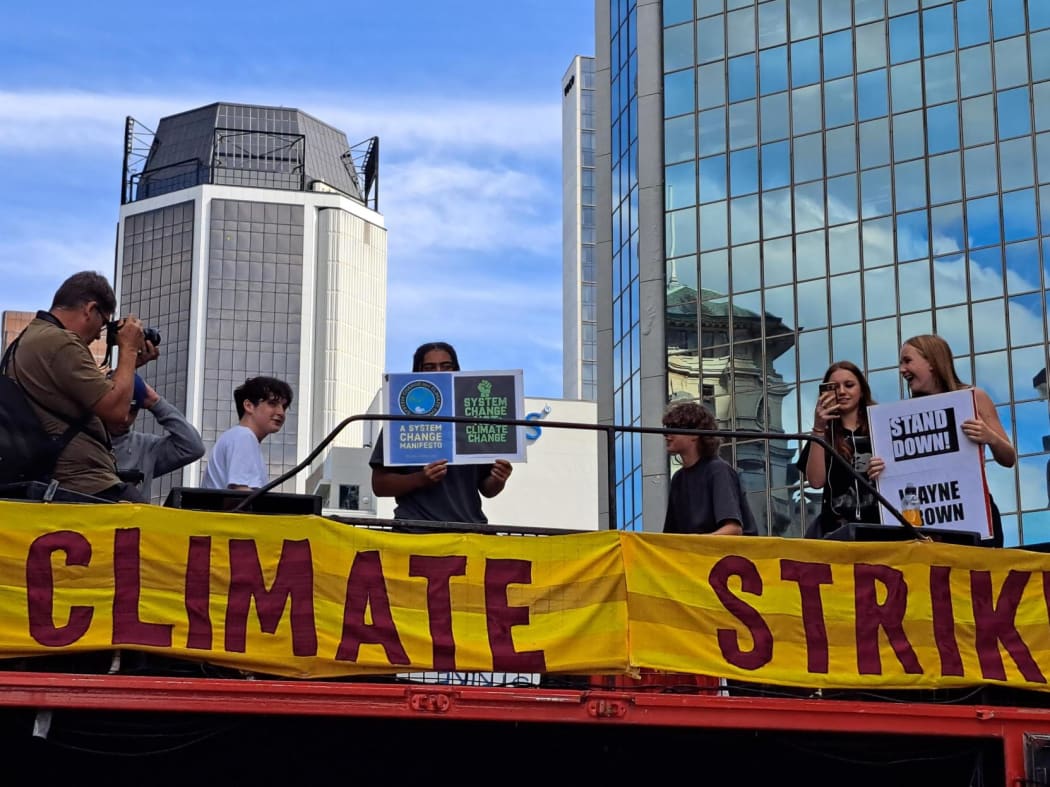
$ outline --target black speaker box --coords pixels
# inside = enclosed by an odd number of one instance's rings
[[[224,490],[188,487],[173,487],[164,503],[165,507],[207,511],[232,511],[242,500],[254,492],[245,490]],[[262,514],[303,515],[322,515],[322,499],[319,495],[267,492],[252,501],[242,512]]]
[[[1012,547],[1010,548],[1043,553],[1050,553],[1050,542],[1043,542],[1042,543],[1026,544]]]
[[[901,525],[888,525],[869,523],[848,523],[825,535],[824,540],[871,542],[882,541],[906,541],[914,538],[911,532]],[[962,545],[981,546],[981,540],[976,532],[923,527],[917,529],[921,534],[935,541]]]

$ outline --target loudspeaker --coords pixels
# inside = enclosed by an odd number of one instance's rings
[[[242,500],[254,492],[246,490],[225,490],[185,487],[173,487],[164,503],[165,507],[207,511],[232,511]],[[322,515],[322,499],[319,495],[267,492],[252,501],[242,512],[262,514],[303,515]]]
[[[1043,553],[1050,553],[1050,542],[1041,542],[1043,543],[1026,544],[1010,547],[1013,549],[1018,549]]]
[[[872,542],[905,541],[915,538],[904,526],[867,523],[848,523],[825,535],[824,540]],[[981,546],[981,539],[976,532],[923,527],[916,529],[923,535],[935,541],[970,546]]]

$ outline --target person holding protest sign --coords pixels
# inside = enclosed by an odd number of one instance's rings
[[[506,459],[498,459],[492,464],[451,465],[444,459],[432,462],[424,466],[384,466],[382,433],[379,433],[369,464],[372,468],[372,490],[378,496],[394,496],[396,501],[394,516],[398,519],[488,524],[482,508],[481,495],[490,498],[502,492],[513,468]],[[455,348],[444,342],[429,342],[418,347],[413,356],[413,372],[453,372],[461,370]]]
[[[682,467],[672,476],[663,532],[668,533],[727,535],[757,535],[757,527],[736,470],[717,455],[721,438],[682,434],[666,434],[665,439],[667,453],[680,456]],[[713,430],[718,428],[713,415],[703,406],[694,402],[679,402],[668,406],[662,421],[664,427],[694,430]]]
[[[874,403],[868,382],[859,368],[851,361],[837,361],[828,368],[823,377],[815,410],[812,433],[830,443],[836,452],[859,473],[868,473],[871,456],[871,439],[866,407]],[[797,463],[810,487],[823,490],[820,514],[807,527],[805,538],[820,538],[849,522],[877,523],[880,519],[876,498],[860,484],[856,477],[828,456],[823,446],[815,442],[806,442]]]
[[[981,388],[964,383],[957,375],[950,346],[938,335],[928,334],[911,337],[904,342],[901,348],[899,370],[908,386],[911,398],[967,389],[974,391],[976,404],[976,417],[962,422],[961,429],[971,441],[989,448],[995,461],[1003,467],[1012,467],[1016,461],[1016,450],[1007,436],[991,397]],[[989,494],[993,531],[991,546],[1003,546],[1003,532],[1000,512]],[[885,469],[883,459],[872,457],[869,475],[874,479]]]

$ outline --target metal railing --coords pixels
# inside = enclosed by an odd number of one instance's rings
[[[198,158],[192,158],[128,175],[127,190],[129,201],[135,201],[161,195],[210,182],[211,177],[207,166]]]
[[[364,205],[378,212],[379,208],[379,136],[374,136],[353,146],[341,156],[345,168],[353,181],[357,185]]]
[[[126,116],[124,139],[124,153],[122,167],[121,204],[127,204],[135,200],[136,183],[156,141],[155,132],[137,121],[132,116]]]
[[[305,190],[305,136],[301,134],[221,128],[215,128],[210,167],[210,182],[219,185],[249,186],[301,191]]]
[[[607,449],[607,473],[609,522],[616,522],[616,465],[614,460],[615,436],[619,433],[658,435],[680,434],[741,440],[796,440],[821,445],[830,459],[852,476],[864,490],[868,492],[897,519],[915,539],[927,539],[916,527],[906,520],[898,509],[878,491],[870,481],[835,451],[832,445],[822,438],[809,433],[794,433],[722,430],[694,430],[675,428],[589,424],[543,420],[543,427],[604,432]],[[348,417],[341,422],[299,463],[245,497],[232,510],[237,512],[246,510],[251,503],[310,466],[339,434],[350,424],[360,421],[411,422],[467,424],[483,423],[521,427],[535,427],[537,422],[523,419],[500,419],[454,416],[431,416],[372,414],[361,414]]]
[[[121,205],[204,184],[226,185],[300,191],[307,190],[306,153],[306,138],[304,134],[220,127],[212,129],[211,153],[208,161],[195,157],[146,169],[163,143],[151,129],[127,115],[125,122],[121,193]],[[336,190],[378,211],[379,179],[379,137],[371,137],[343,152],[339,160],[359,194],[349,193],[330,184]]]

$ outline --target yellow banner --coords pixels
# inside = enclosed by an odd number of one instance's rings
[[[850,543],[766,538],[650,535],[622,540],[627,573],[632,663],[662,670],[701,673],[778,684],[823,687],[879,686],[885,688],[946,687],[1001,682],[1044,690],[1050,670],[1050,557],[1038,553],[921,542]]]
[[[536,673],[591,669],[621,671],[627,667],[626,585],[616,532],[552,538],[395,534],[348,526],[321,518],[216,514],[147,506],[0,504],[0,656],[108,649],[158,650],[166,654],[268,674],[309,677],[430,670]]]
[[[996,550],[931,543],[838,543],[766,538],[682,536],[609,532],[533,537],[452,534],[406,535],[349,526],[321,518],[218,514],[134,505],[88,506],[0,502],[0,657],[121,649],[149,651],[267,674],[308,677],[416,672],[619,673],[640,667],[785,685],[901,688],[1005,683],[1044,690],[1050,667],[1050,556],[1015,550]]]

